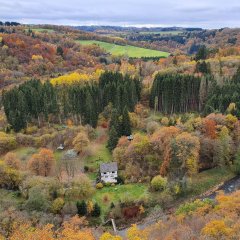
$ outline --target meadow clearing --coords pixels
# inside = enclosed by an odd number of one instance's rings
[[[122,55],[126,55],[133,58],[150,57],[168,57],[169,55],[169,53],[156,50],[142,48],[129,45],[125,45],[125,46],[109,43],[99,41],[91,40],[78,40],[77,42],[83,45],[89,45],[94,44],[98,45],[102,48],[104,48],[107,52],[112,54],[113,55],[118,55],[118,56]]]

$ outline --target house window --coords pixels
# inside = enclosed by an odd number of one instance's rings
[[[108,173],[104,172],[105,175]]]
[[[114,174],[115,172],[116,171],[111,172]]]

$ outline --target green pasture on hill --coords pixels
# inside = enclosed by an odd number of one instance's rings
[[[126,55],[130,57],[136,58],[147,57],[168,57],[169,55],[169,53],[156,50],[142,48],[129,45],[126,45],[124,46],[111,43],[101,42],[103,41],[87,40],[78,40],[77,42],[83,45],[88,45],[95,44],[100,46],[100,47],[105,49],[105,50],[113,55]]]

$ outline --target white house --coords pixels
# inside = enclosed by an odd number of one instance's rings
[[[117,182],[118,172],[118,167],[116,162],[113,162],[109,163],[104,163],[100,165],[100,171],[101,181],[105,182],[106,183],[115,183]]]

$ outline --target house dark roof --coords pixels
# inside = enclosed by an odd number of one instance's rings
[[[117,171],[118,169],[117,163],[116,162],[112,162],[110,163],[104,163],[100,165],[100,171],[101,173],[106,172],[110,172]]]

